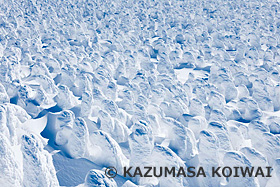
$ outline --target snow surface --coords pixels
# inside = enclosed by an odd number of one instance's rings
[[[255,186],[278,187],[280,182],[280,3],[276,0],[196,0],[94,0],[0,0],[0,186],[8,187],[21,186],[35,187],[42,186],[108,186],[112,187],[157,186]],[[124,166],[165,166],[177,168],[191,166],[206,168],[207,177],[203,178],[164,177],[160,178],[122,177]],[[242,178],[214,178],[209,176],[210,168],[220,166],[273,166],[272,177]],[[105,177],[105,167],[114,166],[119,173],[113,180]]]

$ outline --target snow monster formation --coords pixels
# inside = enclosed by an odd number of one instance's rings
[[[43,187],[72,186],[87,187],[102,186],[111,187],[158,186],[162,187],[179,186],[273,187],[279,186],[280,180],[280,1],[273,0],[122,0],[0,0],[0,187]],[[155,177],[140,177],[139,170],[144,170],[147,166],[155,168],[174,168],[174,172],[179,173],[183,170],[197,173],[194,177],[177,176]],[[241,168],[255,168],[251,176],[234,177],[227,168],[221,177],[212,177],[212,167],[217,168],[235,167],[241,172]],[[106,175],[106,167],[114,167],[117,172],[109,172],[110,176]],[[139,172],[137,176],[127,175],[127,167],[131,173]],[[263,177],[257,167],[262,167],[266,173]],[[268,175],[266,168],[272,169]]]

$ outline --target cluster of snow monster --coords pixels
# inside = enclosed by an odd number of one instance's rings
[[[197,0],[115,0],[7,0],[0,3],[0,186],[54,187],[59,186],[121,186],[125,187],[142,186],[224,186],[277,187],[280,181],[280,5],[277,1],[259,0]],[[143,168],[147,166],[155,167],[196,168],[203,167],[206,177],[122,177],[124,167]],[[271,177],[211,177],[211,167],[272,167]],[[58,166],[65,164],[62,159],[56,161],[57,156],[79,162],[83,160],[99,167],[88,170],[67,181]],[[119,174],[115,179],[106,177],[103,168],[114,166]]]

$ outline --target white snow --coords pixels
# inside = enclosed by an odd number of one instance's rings
[[[199,0],[195,1],[162,0],[105,0],[52,0],[46,1],[9,0],[0,2],[0,186],[121,186],[125,187],[142,185],[151,186],[277,186],[280,181],[279,175],[280,141],[280,16],[279,1],[264,0],[260,1]],[[175,167],[200,166],[205,168],[207,177],[203,178],[164,177],[158,178],[122,177],[124,166],[142,167],[149,166],[163,166]],[[210,176],[211,168],[220,166],[252,166],[273,167],[272,177],[215,178]],[[105,167],[114,166],[119,173],[114,180],[105,176]]]

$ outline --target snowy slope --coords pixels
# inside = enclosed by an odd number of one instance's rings
[[[0,186],[41,186],[126,186],[256,186],[277,187],[280,181],[280,8],[279,1],[258,0],[196,0],[93,0],[0,0]],[[141,177],[123,177],[125,167],[131,166],[142,168],[146,166],[185,168],[191,166],[205,168],[207,176],[190,178],[176,177],[145,178]],[[210,167],[244,167],[273,167],[272,177],[210,177]],[[106,167],[116,167],[118,174],[115,178],[108,178],[105,174]]]

